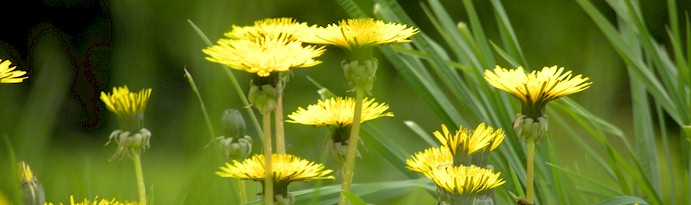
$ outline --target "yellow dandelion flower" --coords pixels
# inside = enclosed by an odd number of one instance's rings
[[[453,156],[449,149],[440,147],[432,147],[420,152],[413,154],[411,158],[406,160],[406,168],[409,170],[420,173],[425,173],[434,169],[445,166],[449,166],[453,165]]]
[[[272,156],[272,166],[274,183],[278,186],[286,186],[284,187],[274,187],[285,190],[287,187],[288,183],[296,181],[308,181],[318,179],[334,179],[334,177],[330,175],[333,171],[329,169],[325,169],[324,165],[306,160],[290,154],[280,154],[274,153]],[[227,163],[225,167],[221,167],[221,171],[216,172],[219,176],[224,177],[238,178],[238,179],[259,181],[263,183],[265,174],[264,167],[264,155],[254,155],[253,157],[246,159],[241,162],[234,160],[233,164]]]
[[[505,91],[515,96],[520,99],[523,105],[523,114],[535,118],[542,116],[546,103],[557,98],[582,91],[588,88],[592,84],[587,77],[580,75],[573,76],[571,71],[565,71],[563,67],[551,66],[553,67],[545,67],[540,71],[533,71],[526,74],[521,66],[513,70],[509,70],[496,66],[493,71],[486,70],[484,77],[492,86]]]
[[[350,19],[342,20],[337,23],[331,24],[325,27],[321,27],[313,29],[314,35],[305,39],[304,42],[318,44],[332,45],[340,47],[350,51],[368,47],[386,44],[401,43],[407,43],[411,41],[408,38],[419,32],[417,28],[409,27],[407,25],[396,23],[387,23],[381,20],[375,20],[371,18],[361,18],[357,19]]]
[[[447,147],[451,152],[454,155],[459,152],[465,152],[468,156],[478,151],[488,148],[491,152],[500,145],[505,136],[504,132],[500,128],[495,130],[491,127],[487,126],[482,122],[472,133],[469,129],[460,127],[455,133],[451,133],[445,125],[442,125],[442,131],[436,131],[432,134],[439,140],[443,147]]]
[[[100,98],[105,104],[107,108],[118,116],[118,120],[123,127],[131,131],[138,131],[141,127],[142,120],[146,105],[151,94],[152,90],[151,88],[143,89],[136,93],[131,92],[126,85],[122,87],[114,87],[112,93],[101,92]]]
[[[114,198],[110,200],[103,199],[99,200],[97,195],[93,200],[84,199],[83,201],[75,201],[74,196],[70,195],[70,205],[138,205],[142,203],[137,202],[119,201]],[[52,203],[46,203],[46,205],[55,205]],[[63,202],[58,204],[63,205]]]
[[[4,60],[0,59],[0,83],[19,83],[23,82],[23,80],[29,78],[23,75],[27,74],[26,73],[26,71],[16,70],[16,66],[11,66],[11,61],[9,60]]]
[[[310,105],[305,109],[301,107],[287,117],[291,118],[287,122],[309,125],[320,127],[325,126],[332,126],[343,127],[352,124],[353,120],[353,113],[355,106],[355,100],[350,97],[334,97],[336,98],[324,99],[320,99],[317,104]],[[361,117],[361,122],[365,122],[371,120],[381,117],[390,117],[394,116],[392,112],[387,112],[389,106],[384,103],[376,103],[374,98],[364,98],[363,103]]]
[[[466,194],[478,194],[497,187],[505,183],[505,181],[500,178],[500,173],[494,173],[492,170],[471,165],[472,166],[448,166],[435,169],[425,173],[425,175],[429,178],[440,188],[449,193],[453,193],[461,195]]]
[[[233,25],[233,29],[231,31],[224,34],[227,38],[234,39],[260,39],[264,37],[274,38],[278,38],[281,36],[287,36],[290,41],[297,41],[303,36],[311,33],[310,30],[317,26],[309,26],[305,23],[298,22],[297,20],[285,17],[283,18],[268,18],[254,22],[253,26],[237,26]]]
[[[293,68],[298,68],[311,67],[319,64],[322,62],[314,59],[324,53],[324,47],[306,46],[302,46],[302,42],[290,41],[285,35],[278,38],[263,37],[255,40],[243,39],[222,39],[218,41],[218,44],[202,50],[207,54],[206,60],[228,66],[234,69],[241,70],[252,73],[256,73],[261,77],[267,77],[273,72],[278,72],[287,71]]]

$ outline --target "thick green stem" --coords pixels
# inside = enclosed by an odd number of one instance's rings
[[[238,188],[239,200],[240,204],[244,204],[247,203],[247,199],[246,190],[245,181],[243,180],[237,179]]]
[[[146,196],[146,192],[141,163],[140,154],[139,152],[135,152],[133,155],[133,159],[137,184],[139,200],[139,204],[144,205],[148,204],[147,203]]]
[[[281,154],[285,154],[286,153],[284,128],[283,105],[283,97],[282,93],[279,93],[277,100],[276,106],[274,111],[275,115],[275,129],[277,153]]]
[[[527,174],[526,181],[526,201],[530,204],[534,204],[534,197],[533,199],[534,193],[534,164],[535,144],[535,140],[527,140],[527,153],[526,176]]]
[[[354,169],[355,161],[357,153],[357,147],[359,139],[360,126],[362,107],[362,101],[364,97],[364,91],[360,89],[356,89],[355,107],[353,121],[351,129],[350,136],[348,140],[348,146],[345,165],[344,167],[345,171],[343,172],[342,191],[346,191],[350,192],[350,188],[351,188]],[[345,205],[347,200],[342,192],[339,198],[339,205]]]
[[[691,150],[685,150],[687,151],[682,150],[682,154],[686,153],[685,154],[688,161],[686,169],[687,169],[687,185],[691,186]],[[682,129],[686,136],[687,149],[691,149],[691,125],[684,125],[683,124]],[[686,188],[687,192],[686,197],[687,195],[687,203],[691,203],[691,187],[687,186]]]
[[[264,151],[265,167],[264,190],[264,205],[273,205],[273,184],[272,177],[273,179],[272,164],[272,156],[271,123],[271,119],[270,114],[272,112],[268,111],[263,114],[263,131],[264,143],[263,147]]]

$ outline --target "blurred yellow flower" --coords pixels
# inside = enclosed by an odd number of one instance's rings
[[[273,179],[276,184],[287,183],[294,181],[308,181],[316,179],[333,179],[335,177],[328,175],[334,171],[329,169],[325,169],[324,165],[302,159],[296,156],[288,154],[275,154],[272,155],[272,161]],[[222,170],[215,173],[222,177],[229,177],[241,179],[246,179],[263,182],[265,174],[264,169],[264,155],[256,155],[241,162],[234,160],[232,164],[226,162],[226,166],[220,168]]]
[[[261,77],[267,77],[273,72],[278,72],[287,71],[293,68],[303,67],[312,67],[322,62],[314,59],[324,53],[324,47],[306,46],[302,46],[302,42],[292,41],[285,36],[281,36],[277,38],[271,38],[266,36],[255,40],[243,39],[222,39],[218,41],[218,44],[202,50],[209,56],[205,58],[209,61],[225,65],[235,69],[257,74]]]
[[[0,83],[19,83],[23,82],[23,80],[29,78],[23,75],[27,74],[26,73],[26,71],[16,70],[16,66],[11,66],[11,61],[9,60],[4,60],[0,59]]]
[[[264,37],[268,37],[273,39],[278,38],[281,36],[285,36],[292,41],[297,41],[303,36],[309,33],[309,29],[313,29],[315,26],[310,27],[306,23],[297,21],[294,19],[285,17],[283,18],[268,18],[254,22],[253,26],[238,26],[234,25],[231,31],[224,34],[226,38],[235,39],[250,39],[248,40],[260,39]]]
[[[494,128],[487,126],[483,123],[480,123],[474,131],[470,131],[469,129],[460,127],[455,133],[451,133],[445,125],[442,125],[442,131],[436,131],[432,134],[440,141],[442,147],[447,147],[454,156],[458,152],[465,152],[468,156],[478,151],[488,148],[490,152],[498,147],[506,136],[501,128],[495,130]]]
[[[406,160],[406,167],[407,169],[415,172],[422,173],[428,172],[434,169],[445,166],[453,166],[453,156],[448,148],[440,147],[432,147],[420,152],[413,154],[411,158]]]
[[[306,37],[303,41],[309,43],[331,45],[338,46],[350,51],[363,48],[386,44],[401,43],[411,42],[408,38],[419,32],[417,28],[409,27],[407,25],[396,23],[387,23],[381,20],[375,20],[371,18],[361,18],[357,19],[350,19],[342,20],[337,23],[331,24],[325,27],[312,28],[314,35]]]
[[[472,166],[447,166],[434,169],[424,173],[429,178],[440,188],[447,192],[461,195],[466,194],[478,194],[497,187],[505,183],[505,181],[500,178],[500,173],[494,173],[492,170],[471,165]]]
[[[74,196],[70,196],[70,205],[137,205],[141,204],[138,202],[118,201],[115,199],[108,200],[104,199],[98,200],[98,196],[95,197],[94,200],[90,201],[87,199],[82,200],[84,201],[75,201]],[[55,205],[52,203],[46,203],[46,205]],[[63,202],[58,204],[63,205]]]
[[[116,114],[121,125],[124,129],[128,129],[128,131],[140,131],[142,120],[146,105],[151,94],[152,90],[151,88],[143,89],[136,93],[130,92],[126,85],[122,87],[114,87],[112,93],[101,92],[100,98],[105,104],[108,110],[109,110]]]
[[[553,67],[545,67],[540,71],[533,71],[529,73],[525,73],[522,67],[512,70],[508,70],[497,65],[493,71],[486,70],[484,77],[488,83],[497,88],[505,91],[515,96],[520,99],[523,105],[523,114],[534,118],[541,117],[535,115],[541,115],[546,103],[557,98],[585,90],[592,84],[587,77],[580,75],[573,76],[571,71],[565,71],[563,67],[551,66]]]
[[[320,99],[316,104],[310,105],[305,109],[301,107],[296,111],[287,116],[291,119],[286,122],[296,123],[315,126],[319,127],[324,126],[332,126],[343,127],[352,124],[353,120],[353,114],[355,107],[355,100],[350,97],[336,97],[328,99]],[[389,107],[387,104],[374,102],[375,99],[371,98],[364,98],[363,103],[361,117],[361,122],[365,122],[371,120],[381,117],[389,117],[394,116],[392,112],[387,112]]]

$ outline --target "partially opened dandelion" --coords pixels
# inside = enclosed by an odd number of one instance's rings
[[[487,82],[493,86],[512,94],[520,100],[522,105],[522,112],[518,115],[513,124],[514,128],[520,137],[527,145],[526,196],[525,204],[533,204],[534,191],[533,184],[534,176],[533,164],[535,144],[547,135],[548,124],[547,117],[545,113],[545,108],[547,103],[558,98],[582,91],[588,88],[592,84],[588,77],[584,77],[580,74],[574,76],[571,71],[558,66],[546,67],[539,71],[533,71],[526,74],[521,66],[516,69],[510,70],[496,66],[493,71],[487,70],[484,75]]]
[[[31,169],[29,165],[23,161],[19,161],[19,171],[21,183],[21,189],[22,197],[24,205],[43,205],[45,202],[45,192],[42,184],[34,174]]]
[[[29,77],[25,77],[26,71],[16,70],[16,66],[11,66],[12,62],[9,60],[4,60],[0,59],[0,83],[20,83]]]
[[[266,177],[264,182],[265,196],[265,204],[273,204],[272,196],[273,188],[272,180],[269,176],[272,169],[271,157],[272,152],[271,127],[270,113],[274,111],[282,94],[283,85],[286,81],[285,75],[280,75],[294,68],[312,67],[322,62],[314,59],[323,54],[325,48],[314,46],[303,46],[301,42],[294,40],[292,35],[265,35],[251,39],[219,39],[218,44],[202,50],[208,55],[207,60],[225,65],[238,70],[243,70],[257,75],[252,81],[248,96],[249,101],[262,115],[262,126],[264,155],[266,159],[265,166]]]
[[[106,105],[107,109],[116,114],[117,119],[120,125],[120,129],[113,131],[110,136],[107,144],[113,141],[117,144],[117,148],[113,158],[121,159],[125,156],[129,157],[133,159],[138,189],[140,203],[146,205],[146,195],[140,157],[141,153],[149,147],[149,140],[151,136],[151,132],[143,126],[144,112],[151,93],[153,89],[147,88],[135,93],[130,91],[126,86],[113,88],[113,93],[108,93],[102,92],[100,98]]]
[[[281,200],[280,204],[294,204],[294,199],[288,192],[288,186],[291,182],[300,181],[304,182],[319,179],[335,179],[331,176],[332,170],[324,168],[324,165],[306,160],[290,154],[272,154],[272,164],[273,172],[270,176],[275,184],[272,192],[276,194],[275,200]],[[233,164],[227,163],[225,167],[221,167],[221,171],[215,172],[222,177],[229,177],[241,179],[259,181],[263,186],[266,175],[264,168],[265,159],[263,155],[256,155],[241,162],[234,159]]]
[[[344,161],[349,144],[350,130],[353,123],[353,114],[355,107],[355,100],[351,97],[334,97],[327,99],[321,99],[315,104],[310,105],[305,108],[300,107],[294,112],[288,116],[289,120],[287,122],[313,126],[318,127],[328,127],[332,130],[331,137],[334,155],[340,166]],[[388,111],[389,107],[387,104],[375,102],[375,98],[365,98],[363,101],[361,123],[383,117],[391,117],[395,115]]]
[[[417,33],[419,29],[402,24],[396,23],[387,23],[383,21],[370,18],[361,18],[341,20],[337,23],[331,24],[325,27],[319,27],[312,29],[313,35],[306,35],[302,40],[307,43],[330,45],[336,46],[345,49],[347,57],[340,63],[345,76],[350,85],[354,87],[356,107],[354,107],[353,118],[349,140],[349,145],[346,157],[345,170],[343,175],[342,188],[345,191],[349,191],[352,183],[352,175],[354,167],[360,128],[361,102],[365,95],[371,93],[375,78],[376,71],[378,67],[378,60],[372,56],[372,51],[376,46],[399,43],[406,43],[410,42],[409,38]],[[344,205],[346,202],[345,196],[341,195],[339,202],[340,205]]]
[[[486,166],[487,154],[497,148],[502,142],[505,136],[505,135],[502,129],[495,129],[482,123],[481,123],[473,130],[461,127],[454,132],[450,132],[446,126],[447,125],[442,125],[442,131],[435,131],[433,134],[437,140],[441,143],[442,147],[448,148],[453,156],[455,166],[462,165],[466,165],[474,164],[480,166]]]

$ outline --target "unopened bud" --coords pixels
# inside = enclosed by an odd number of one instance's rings
[[[226,109],[221,119],[224,133],[225,137],[229,137],[237,139],[245,136],[246,128],[246,124],[242,115],[239,110],[233,109]]]
[[[252,148],[253,141],[251,137],[247,136],[245,136],[238,138],[231,138],[233,137],[225,138],[221,137],[217,138],[219,142],[220,147],[223,153],[229,161],[236,160],[242,160],[246,158],[250,155]]]

